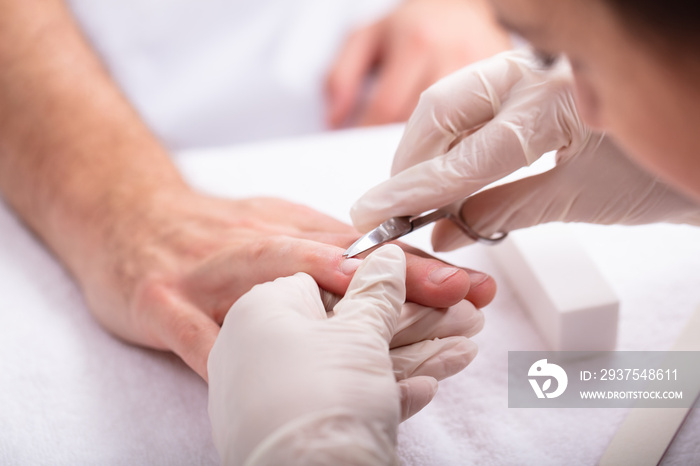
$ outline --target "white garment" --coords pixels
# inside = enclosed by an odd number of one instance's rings
[[[337,51],[352,28],[385,14],[398,0],[177,0],[68,0],[80,25],[116,81],[155,133],[172,149],[230,144],[241,141],[324,130],[324,79]]]

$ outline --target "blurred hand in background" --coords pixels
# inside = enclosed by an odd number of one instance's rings
[[[404,121],[408,119],[416,105],[421,92],[441,78],[473,62],[489,57],[510,47],[510,36],[497,25],[489,6],[484,0],[406,0],[385,18],[351,33],[330,69],[326,84],[327,102],[327,120],[330,127],[336,128],[347,124],[364,126]]]

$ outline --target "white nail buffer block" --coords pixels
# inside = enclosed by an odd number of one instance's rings
[[[489,250],[544,338],[553,351],[595,351],[614,350],[616,343],[618,322],[619,300],[612,289],[566,224],[554,223],[511,232],[503,242]]]

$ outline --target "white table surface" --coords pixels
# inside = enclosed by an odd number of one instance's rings
[[[111,337],[93,320],[76,287],[62,268],[4,205],[0,205],[0,402],[0,465],[152,464],[217,464],[206,409],[206,384],[174,356],[131,346]],[[434,402],[400,427],[400,456],[406,465],[523,464],[595,464],[624,417],[625,409],[508,409],[507,404],[507,350],[545,350],[542,341],[483,247],[478,245],[442,256],[454,263],[490,272],[499,282],[499,294],[486,311],[486,328],[476,337],[481,353],[465,371],[443,382]],[[400,126],[326,134],[295,139],[178,154],[174,159],[192,184],[202,189],[226,197],[278,196],[309,205],[345,221],[351,203],[367,189],[386,177],[401,130]],[[663,350],[668,348],[700,301],[700,229],[685,226],[605,227],[578,225],[573,229],[622,301],[618,348],[625,350]],[[664,464],[696,464],[700,462],[700,416],[694,409],[664,460]],[[427,248],[428,232],[416,232],[409,242]]]

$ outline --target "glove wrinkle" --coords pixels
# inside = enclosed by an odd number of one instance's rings
[[[294,420],[276,430],[255,448],[245,461],[244,466],[276,466],[280,465],[299,466],[323,466],[332,465],[363,466],[367,465],[394,466],[399,464],[396,452],[396,431],[377,423],[361,423],[350,409],[329,409],[315,413],[310,413]]]

